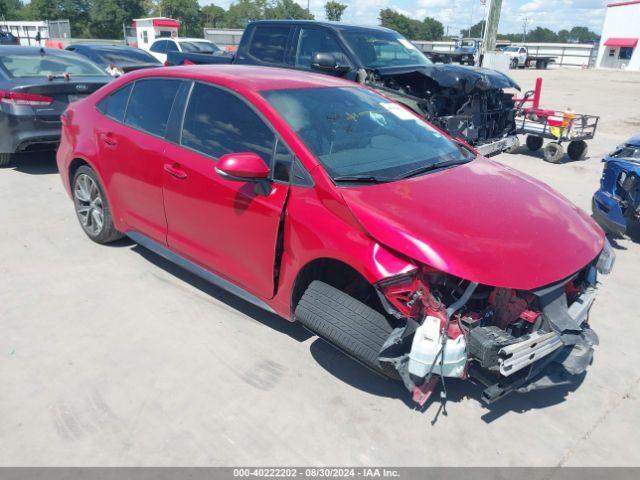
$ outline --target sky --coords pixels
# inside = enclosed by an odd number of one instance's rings
[[[562,29],[569,29],[574,26],[586,26],[600,34],[608,1],[593,0],[503,0],[499,33],[514,33],[523,31],[523,18],[528,18],[529,29],[539,26],[549,28],[555,31]],[[367,25],[379,24],[377,19],[380,9],[389,7],[413,18],[421,20],[428,15],[442,22],[451,34],[458,34],[459,30],[479,21],[483,18],[484,7],[479,0],[338,0],[348,6],[342,20],[346,22]],[[310,9],[317,19],[325,19],[324,8],[325,0],[309,0]],[[214,3],[226,9],[233,0],[198,0],[202,6]],[[304,7],[307,8],[307,0],[295,0]]]

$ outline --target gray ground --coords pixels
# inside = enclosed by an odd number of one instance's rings
[[[637,310],[640,246],[627,238],[617,243],[618,262],[612,275],[603,279],[598,299],[592,311],[592,323],[602,339],[594,363],[581,385],[508,398],[488,409],[479,402],[478,390],[461,382],[450,382],[449,415],[436,418],[436,403],[422,412],[413,410],[402,387],[375,377],[299,327],[256,309],[178,269],[127,240],[107,248],[88,241],[77,224],[71,204],[60,183],[52,157],[31,155],[21,158],[17,166],[0,171],[0,465],[128,465],[349,464],[440,465],[638,465],[640,441],[640,347]],[[531,154],[503,155],[500,160],[546,181],[587,211],[600,176],[600,156],[640,128],[640,74],[555,70],[545,72],[543,105],[602,115],[601,132],[591,144],[591,157],[582,162],[551,165]],[[514,72],[524,87],[532,86],[536,72]]]

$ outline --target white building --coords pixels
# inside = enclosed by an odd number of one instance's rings
[[[135,42],[127,37],[127,44],[134,46],[148,51],[150,45],[158,38],[171,37],[176,37],[180,26],[180,22],[171,18],[161,17],[136,19],[132,22],[135,29]]]
[[[631,0],[608,4],[601,37],[601,43],[596,62],[597,68],[615,68],[631,70],[640,70],[640,50],[637,46],[640,36],[640,0]]]
[[[45,46],[45,41],[49,38],[48,25],[46,21],[0,21],[0,29],[11,33],[19,39],[21,45],[38,45],[36,38],[37,33],[40,32],[41,38],[41,45]]]

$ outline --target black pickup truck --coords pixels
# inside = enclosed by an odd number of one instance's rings
[[[232,57],[220,57],[168,52],[167,65],[236,63],[308,70],[342,77],[368,85],[412,109],[454,137],[462,140],[473,146],[481,153],[488,156],[507,150],[516,144],[513,93],[506,93],[505,89],[519,89],[518,85],[506,75],[493,70],[455,65],[433,64],[410,42],[397,32],[381,27],[362,27],[327,22],[285,20],[281,21],[260,21],[249,23],[244,32],[236,54]]]

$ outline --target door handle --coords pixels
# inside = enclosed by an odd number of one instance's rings
[[[187,174],[183,170],[179,168],[181,166],[177,163],[172,163],[174,164],[166,163],[164,165],[164,170],[171,175],[179,179],[185,179],[187,178]]]
[[[100,135],[103,142],[104,143],[109,147],[116,147],[118,143],[113,137],[113,133],[105,133]]]

